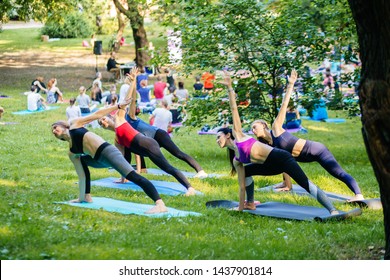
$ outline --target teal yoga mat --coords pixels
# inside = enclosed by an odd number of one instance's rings
[[[58,106],[49,106],[51,107],[46,107],[48,108],[44,110],[40,110],[34,111],[24,110],[20,111],[12,112],[12,114],[19,115],[24,115],[37,113],[44,112],[57,109],[60,107]]]
[[[173,182],[150,180],[151,182],[156,188],[159,194],[163,194],[173,196],[182,195],[186,193],[187,189],[179,183]],[[143,192],[142,188],[132,182],[122,183],[114,183],[119,178],[109,177],[102,179],[91,181],[91,185],[94,186],[106,187],[111,188],[127,190],[139,191]],[[202,193],[197,190],[197,195],[202,195]]]
[[[162,175],[171,176],[171,175],[160,169],[154,168],[147,168],[147,172],[146,174],[158,175]],[[193,177],[197,174],[193,172],[181,171],[187,178],[195,178]],[[222,177],[225,175],[219,174],[208,173],[208,177],[206,178],[213,178]]]
[[[285,219],[291,220],[310,221],[318,221],[322,222],[334,220],[344,220],[351,217],[361,215],[362,212],[360,208],[356,208],[350,211],[346,212],[342,211],[337,215],[331,215],[327,209],[317,207],[275,202],[266,202],[260,204],[256,206],[256,210],[245,210],[243,211],[257,216],[262,216]],[[211,208],[223,208],[235,211],[231,208],[238,207],[239,203],[235,201],[225,200],[214,200],[206,203],[206,207]]]
[[[142,204],[123,201],[109,198],[101,197],[94,197],[92,203],[73,203],[68,201],[62,202],[54,202],[58,204],[63,204],[75,207],[85,208],[98,210],[102,210],[110,212],[114,212],[127,215],[131,214],[152,217],[178,217],[195,216],[199,216],[202,214],[195,212],[179,210],[174,208],[168,207],[168,212],[153,214],[146,214],[144,213],[155,205]]]
[[[382,209],[382,204],[379,198],[370,199],[366,199],[359,201],[348,201],[353,197],[347,195],[339,194],[331,192],[325,192],[329,199],[335,202],[345,202],[345,203],[357,205],[362,208],[366,208],[375,210],[379,210]],[[275,185],[268,186],[261,188],[257,189],[257,191],[268,191],[284,193],[292,193],[298,195],[306,195],[311,197],[311,195],[304,189],[300,186],[295,184],[293,184],[292,189],[291,191],[278,191],[277,189],[273,188],[279,184],[275,184]]]
[[[346,120],[342,118],[330,118],[318,120],[317,119],[313,119],[308,116],[302,116],[301,119],[303,119],[313,121],[319,122],[336,123],[342,123],[346,122]]]

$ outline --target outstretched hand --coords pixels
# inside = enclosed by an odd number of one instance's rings
[[[123,109],[129,104],[130,104],[133,99],[134,98],[131,97],[127,98],[120,103],[118,105],[119,108]]]
[[[296,70],[294,68],[291,72],[290,76],[288,76],[288,80],[289,84],[293,84],[294,85],[297,79],[298,75]]]
[[[232,87],[232,81],[231,76],[225,69],[224,74],[224,80],[219,83],[228,87]]]
[[[130,80],[130,81],[134,81],[137,76],[140,72],[138,68],[139,67],[133,67],[130,72],[131,73],[126,74],[127,76]]]

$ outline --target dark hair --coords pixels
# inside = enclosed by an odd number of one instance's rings
[[[184,87],[184,83],[180,81],[178,84],[179,89],[183,89]]]
[[[33,91],[37,90],[37,86],[33,85],[31,87],[31,92],[35,92]]]
[[[230,175],[232,176],[236,174],[236,172],[235,168],[233,164],[233,160],[235,156],[235,151],[228,148],[227,150],[228,156],[230,162],[231,168]],[[235,140],[234,135],[233,137],[232,129],[227,127],[223,128],[219,128],[217,132],[221,132],[226,135],[229,133],[232,140]]]

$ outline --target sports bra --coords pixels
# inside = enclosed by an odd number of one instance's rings
[[[158,128],[150,125],[138,118],[134,120],[127,114],[126,115],[126,119],[129,124],[136,130],[142,133],[146,136],[153,138],[154,138],[155,135]]]
[[[79,128],[77,128],[75,129],[69,130],[69,132],[72,142],[72,146],[70,149],[71,152],[75,154],[83,154],[83,139],[84,135],[89,131],[83,127]]]
[[[236,145],[238,149],[239,155],[239,159],[238,159],[235,157],[236,160],[242,163],[250,163],[250,155],[251,149],[254,144],[257,140],[253,138],[250,138],[242,142],[235,142]]]
[[[299,138],[298,138],[287,131],[284,131],[280,136],[276,137],[274,136],[272,131],[271,130],[271,135],[273,143],[272,146],[278,148],[285,150],[291,153],[292,153],[294,147]]]
[[[115,127],[116,137],[116,141],[121,145],[125,147],[130,147],[131,144],[135,136],[140,133],[132,127],[129,123],[125,122],[123,124],[116,128]]]

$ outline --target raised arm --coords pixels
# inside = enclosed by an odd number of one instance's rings
[[[230,74],[226,71],[224,73],[224,82],[220,82],[226,86],[227,86],[229,99],[229,102],[231,110],[233,122],[233,131],[234,137],[238,140],[246,135],[242,132],[242,127],[241,120],[239,114],[237,105],[236,100],[235,92],[232,86],[232,82]]]
[[[292,91],[293,91],[294,85],[297,79],[297,74],[296,70],[292,70],[291,73],[290,77],[288,78],[288,82],[287,89],[285,94],[278,114],[275,120],[272,125],[272,130],[276,132],[274,133],[277,135],[281,134],[283,131],[280,132],[276,130],[280,130],[284,129],[282,127],[286,117],[287,108],[289,103]]]
[[[132,78],[132,82],[130,87],[128,91],[127,97],[132,97],[132,101],[129,106],[128,114],[131,119],[135,119],[136,117],[136,102],[137,98],[136,87],[136,80],[137,76],[139,73],[139,69],[137,68],[133,68],[129,76]]]
[[[87,116],[75,119],[70,123],[71,128],[76,128],[81,127],[95,120],[97,120],[105,116],[118,109],[125,109],[127,105],[131,102],[131,97],[130,99],[126,99],[119,104],[110,106],[99,110],[94,113]]]

